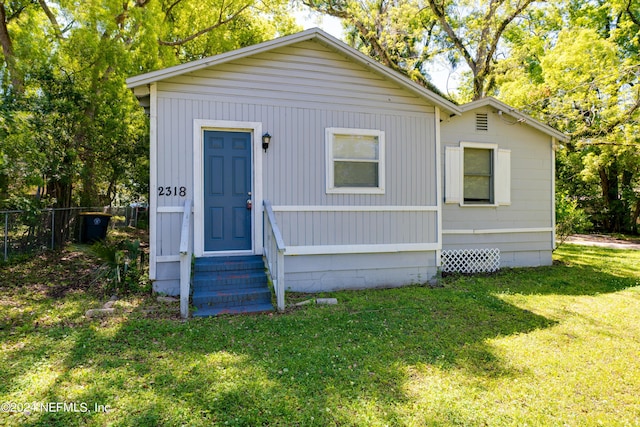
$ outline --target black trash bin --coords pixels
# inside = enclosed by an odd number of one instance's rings
[[[105,240],[109,223],[109,222],[112,215],[98,212],[84,212],[80,214],[82,221],[80,239],[80,243],[91,243],[100,240]]]

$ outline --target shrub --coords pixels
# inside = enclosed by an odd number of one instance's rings
[[[560,245],[564,243],[569,236],[573,234],[585,232],[591,229],[592,225],[587,214],[583,209],[579,208],[577,200],[569,195],[568,192],[556,192],[556,235]]]
[[[118,294],[140,293],[148,290],[148,284],[142,261],[142,251],[139,240],[132,241],[128,240],[123,240],[115,242],[107,240],[95,242],[92,248],[92,252],[104,262],[100,270],[99,277],[106,280],[107,292],[114,292]]]

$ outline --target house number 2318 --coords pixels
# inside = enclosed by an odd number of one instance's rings
[[[176,196],[185,197],[186,195],[186,187],[182,186],[181,187],[173,186],[166,186],[162,187],[158,187],[158,196]]]

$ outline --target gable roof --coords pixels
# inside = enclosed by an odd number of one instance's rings
[[[492,97],[487,97],[465,104],[459,107],[464,113],[479,108],[488,106],[494,108],[499,111],[506,113],[514,117],[520,122],[528,125],[540,131],[561,141],[565,142],[570,139],[568,136],[552,127],[541,122],[497,99]]]
[[[317,28],[313,28],[298,33],[202,59],[131,77],[126,80],[128,88],[133,89],[153,83],[202,69],[214,66],[260,53],[269,51],[305,41],[316,41],[344,55],[353,61],[391,80],[430,103],[434,104],[446,113],[452,115],[459,115],[463,112],[458,106],[433,92],[416,83],[407,77],[381,64],[343,42]]]

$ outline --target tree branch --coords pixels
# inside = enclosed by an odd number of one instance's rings
[[[167,21],[174,7],[176,7],[180,2],[181,4],[182,0],[176,0],[171,4],[165,12],[165,22]]]
[[[14,10],[12,14],[7,16],[6,22],[9,22],[13,20],[18,18],[22,12],[26,9],[27,5],[21,5]],[[0,3],[4,4],[5,3],[4,1],[0,2]]]
[[[341,4],[339,5],[337,1],[333,2],[329,1],[324,2],[321,0],[302,0],[303,4],[313,9],[326,14],[343,19],[350,19],[351,17],[349,13],[344,9],[344,5]]]
[[[636,111],[640,110],[640,93],[634,105],[622,116],[618,119],[608,124],[605,128],[601,128],[596,130],[592,129],[589,129],[574,133],[570,135],[572,139],[579,139],[602,136],[611,133],[616,127],[629,121]]]
[[[165,46],[180,46],[201,36],[213,30],[234,20],[245,10],[250,6],[249,4],[245,5],[232,15],[225,19],[222,18],[222,9],[218,20],[215,24],[201,30],[185,38],[173,41],[158,40],[158,44]]]
[[[632,11],[631,10],[631,5],[633,1],[634,0],[628,0],[626,11],[628,15],[631,20],[635,25],[640,27],[640,17],[634,15]]]
[[[37,0],[40,6],[46,15],[53,27],[56,38],[60,39],[64,38],[59,24],[54,14],[48,6],[44,0]]]
[[[492,0],[484,20],[485,22],[481,32],[480,40],[478,40],[478,49],[476,53],[476,68],[472,70],[474,74],[474,99],[478,99],[484,97],[486,93],[494,84],[495,80],[486,83],[487,76],[490,76],[494,66],[494,60],[499,42],[504,32],[510,23],[517,17],[533,2],[538,0],[525,0],[517,6],[513,12],[500,21],[492,36],[491,33],[493,21],[498,8],[505,0]]]
[[[465,59],[475,76],[477,72],[477,64],[469,52],[461,39],[457,35],[449,23],[447,22],[444,9],[444,3],[441,5],[436,4],[436,0],[427,0],[432,11],[438,20],[440,24],[455,46]]]
[[[477,51],[476,54],[476,63],[483,64],[478,73],[482,73],[484,68],[486,68],[489,63],[487,58],[492,56],[492,53],[487,54],[486,50],[490,36],[491,25],[498,7],[502,2],[497,0],[490,0],[489,8],[484,19],[484,25],[482,29]],[[491,41],[495,40],[495,38]]]
[[[497,48],[497,46],[502,35],[506,29],[509,24],[516,18],[532,3],[539,0],[525,0],[520,6],[516,8],[512,14],[508,16],[502,21],[497,30],[494,36],[489,53],[488,57],[493,57]]]

